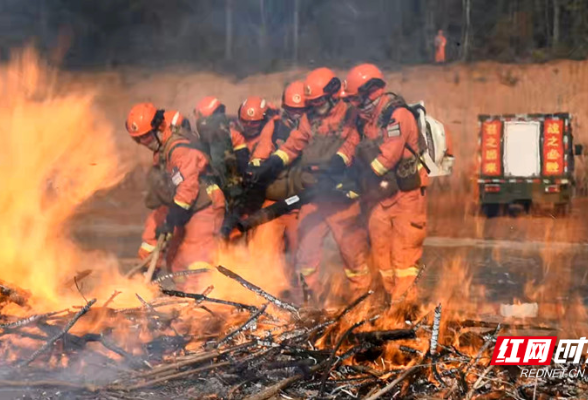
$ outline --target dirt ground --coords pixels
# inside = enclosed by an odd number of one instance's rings
[[[588,254],[587,198],[576,198],[571,216],[557,219],[547,210],[527,215],[511,215],[490,219],[477,215],[473,191],[475,155],[478,136],[477,114],[502,113],[569,112],[574,116],[573,124],[576,143],[588,142],[588,135],[583,130],[588,124],[588,62],[559,61],[540,65],[503,65],[495,63],[483,63],[468,65],[422,66],[386,73],[389,90],[403,94],[410,101],[424,100],[429,113],[445,123],[453,134],[457,156],[455,172],[452,177],[435,183],[429,194],[429,237],[426,243],[425,261],[431,264],[423,287],[431,287],[442,278],[442,265],[451,260],[459,260],[472,285],[484,286],[484,297],[495,303],[514,300],[531,301],[540,295],[546,296],[544,288],[539,295],[532,288],[551,287],[558,292],[551,295],[562,299],[577,295],[585,296],[582,289],[586,276],[584,272]],[[130,262],[135,256],[146,211],[142,202],[144,172],[150,161],[150,155],[127,138],[124,126],[125,114],[134,102],[147,100],[168,108],[176,108],[190,116],[193,104],[204,95],[220,96],[230,112],[235,112],[242,99],[248,95],[260,94],[279,105],[282,88],[287,82],[302,77],[305,71],[297,70],[277,74],[252,76],[240,81],[210,73],[191,72],[187,67],[157,72],[123,70],[70,76],[75,85],[97,85],[99,92],[97,102],[117,129],[117,137],[124,159],[135,164],[125,180],[115,189],[99,194],[81,208],[72,223],[73,234],[85,248],[104,250]],[[585,157],[581,156],[576,163],[579,194],[586,193]],[[338,258],[333,248],[331,257]]]

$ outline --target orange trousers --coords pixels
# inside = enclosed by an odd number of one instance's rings
[[[218,234],[224,218],[224,198],[220,190],[215,190],[213,196],[213,204],[195,213],[184,227],[175,231],[167,247],[167,262],[171,267],[172,272],[176,272],[191,269],[212,268],[216,257],[218,242]],[[153,232],[153,239],[156,227],[163,223],[167,212],[167,207],[160,207],[149,216],[146,222],[144,240],[147,232]],[[177,283],[184,287],[197,281],[197,277],[186,279],[176,278]]]
[[[323,254],[323,243],[330,230],[337,244],[345,266],[345,273],[351,284],[353,291],[367,290],[371,282],[370,272],[367,263],[367,258],[369,253],[366,230],[361,222],[361,208],[359,202],[348,203],[344,202],[308,203],[301,208],[299,218],[299,246],[296,258],[296,270],[303,275],[308,285],[315,293],[321,289],[320,284],[328,286],[329,282],[319,282],[319,269]]]
[[[394,296],[402,296],[411,286],[419,272],[419,261],[422,257],[424,240],[426,236],[426,194],[417,189],[409,192],[399,192],[391,198],[381,202],[372,208],[369,215],[368,228],[372,249],[372,255],[374,262],[382,277],[385,289]]]
[[[438,63],[444,63],[446,59],[445,54],[445,48],[444,46],[440,46],[436,49],[435,56],[435,62]]]

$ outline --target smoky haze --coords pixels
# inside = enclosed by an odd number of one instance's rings
[[[66,56],[60,60],[69,68],[98,68],[125,65],[156,66],[185,63],[204,69],[242,74],[277,71],[291,66],[295,62],[303,68],[323,64],[344,68],[359,61],[373,61],[386,68],[393,68],[402,64],[430,63],[433,58],[433,40],[438,29],[444,29],[448,39],[447,60],[493,60],[511,62],[543,61],[554,58],[585,58],[588,52],[588,23],[588,3],[576,0],[517,1],[455,0],[99,0],[0,0],[0,55],[7,60],[10,49],[33,42],[44,51],[67,48]]]

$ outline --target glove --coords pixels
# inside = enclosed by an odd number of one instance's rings
[[[382,177],[376,174],[376,172],[370,167],[368,167],[363,175],[363,177],[366,181],[368,187],[373,188],[379,188],[380,185],[382,181]]]
[[[247,168],[245,176],[245,183],[249,185],[254,185],[260,183],[266,183],[274,179],[284,167],[284,163],[280,157],[274,155],[270,157],[258,167],[254,166],[250,164]]]
[[[344,179],[344,174],[347,168],[347,166],[343,158],[339,154],[335,154],[330,160],[326,168],[326,173],[332,177],[332,179],[338,183]]]
[[[338,154],[335,154],[330,160],[328,164],[327,169],[331,174],[340,174],[344,172],[347,167],[347,165],[344,160],[343,157]]]
[[[182,227],[190,220],[191,216],[190,210],[187,210],[175,203],[173,203],[169,208],[167,215],[163,224],[157,227],[156,232],[157,237],[163,234],[168,235],[173,234],[175,227]]]

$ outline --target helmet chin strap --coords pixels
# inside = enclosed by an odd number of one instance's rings
[[[358,106],[358,109],[361,115],[367,117],[365,118],[369,118],[372,117],[375,110],[380,101],[381,97],[381,96],[372,101],[369,97],[367,95],[361,105]]]

